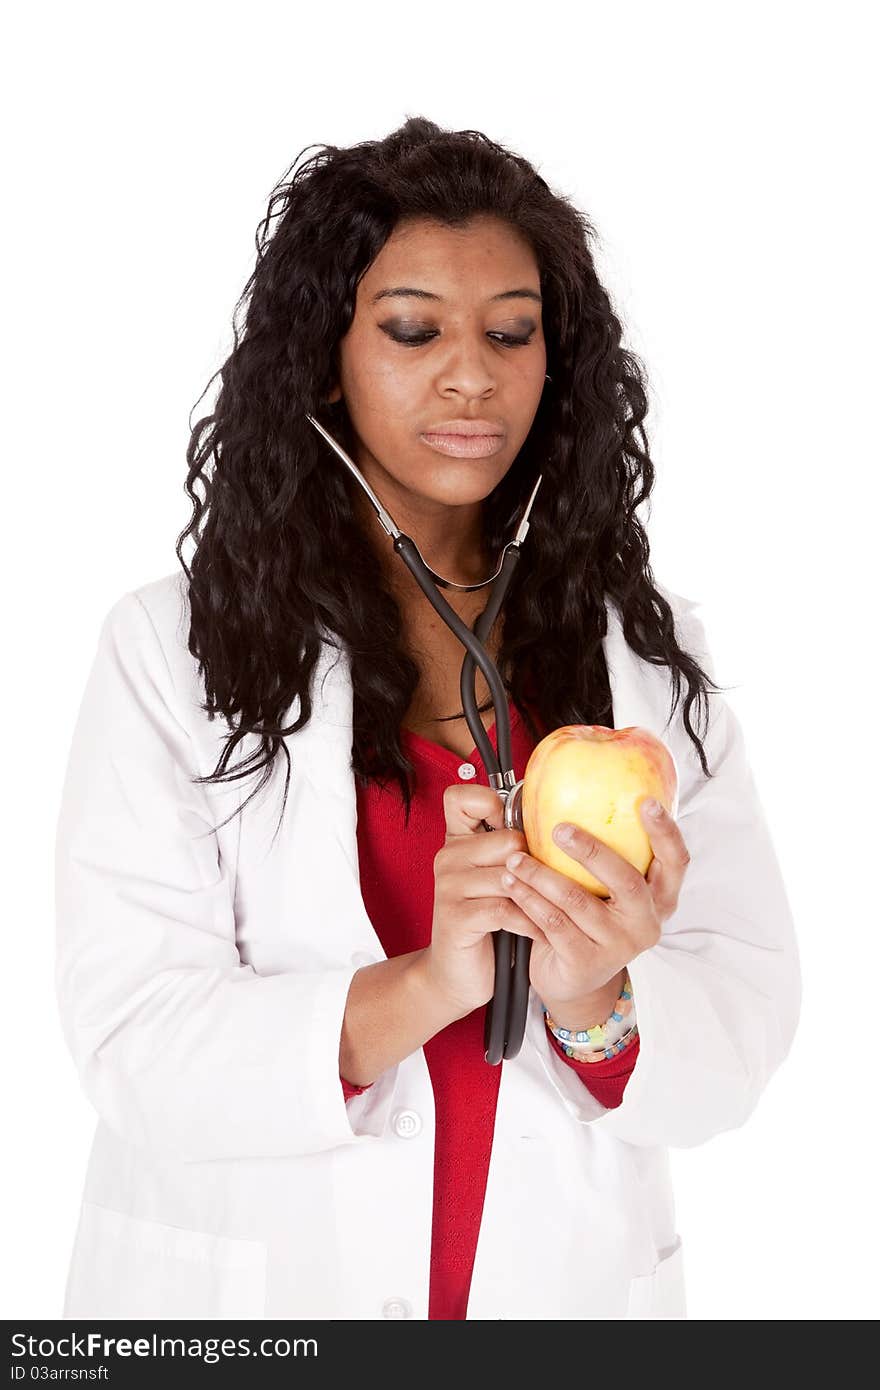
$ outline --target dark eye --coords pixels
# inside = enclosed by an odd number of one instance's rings
[[[531,333],[525,337],[519,337],[512,335],[508,335],[501,333],[488,335],[502,342],[505,346],[513,347],[526,346],[531,340],[532,335]]]
[[[410,346],[417,346],[422,345],[437,335],[435,332],[427,332],[416,335],[400,335],[389,329],[384,329],[395,342]],[[532,333],[525,337],[521,337],[505,334],[499,332],[487,335],[500,342],[507,347],[517,347],[526,345],[531,341]]]

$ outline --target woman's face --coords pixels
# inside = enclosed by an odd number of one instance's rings
[[[450,229],[426,218],[400,222],[359,283],[353,323],[338,347],[338,383],[329,400],[343,398],[357,439],[356,463],[404,530],[403,519],[422,521],[426,535],[449,521],[449,507],[460,507],[461,535],[472,530],[482,502],[506,474],[527,437],[541,399],[546,369],[538,264],[528,243],[506,223],[489,215],[473,219],[466,229]],[[483,422],[489,434],[463,441],[425,437],[428,433],[454,435],[461,422]]]

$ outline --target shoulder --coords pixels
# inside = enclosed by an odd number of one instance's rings
[[[696,611],[702,607],[702,601],[684,596],[654,578],[653,587],[669,606],[672,612],[677,637],[689,640],[702,635],[702,623]],[[622,629],[623,623],[621,610],[616,601],[607,594],[606,601],[609,616],[613,616],[614,623]]]
[[[188,582],[185,574],[180,570],[146,583],[131,591],[131,595],[146,612],[164,648],[177,639],[186,647],[189,622],[189,603]]]
[[[688,598],[672,590],[655,579],[653,585],[669,604],[674,614],[683,616],[692,610],[701,606],[701,600]]]
[[[145,631],[152,628],[163,647],[183,634],[186,646],[185,632],[188,628],[189,616],[188,583],[183,572],[174,572],[125,592],[115,600],[105,615],[103,625],[115,634],[122,636],[136,636],[139,629]]]
[[[189,602],[187,577],[181,570],[147,582],[122,594],[111,606],[103,620],[103,637],[118,653],[132,673],[147,676],[177,705],[188,706],[190,718],[200,709],[203,699],[197,662],[189,649]]]
[[[182,572],[172,573],[127,591],[116,600],[104,616],[102,630],[104,635],[121,646],[143,640],[143,659],[149,661],[152,648],[153,660],[160,659],[175,667],[193,663],[188,647],[189,619],[188,581]]]

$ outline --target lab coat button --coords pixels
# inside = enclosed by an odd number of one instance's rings
[[[392,1123],[395,1133],[399,1136],[405,1138],[412,1138],[420,1133],[422,1126],[422,1120],[418,1113],[410,1109],[403,1109],[395,1112]]]
[[[471,780],[476,774],[476,769],[474,765],[468,762],[460,764],[458,771],[458,776],[464,780]]]
[[[382,1311],[385,1319],[405,1319],[411,1317],[412,1311],[411,1306],[407,1300],[400,1298],[390,1298],[384,1302]]]

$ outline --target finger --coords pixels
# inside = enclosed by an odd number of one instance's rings
[[[645,892],[645,878],[631,863],[596,836],[577,826],[570,826],[570,837],[566,837],[562,825],[556,825],[553,832],[553,841],[570,857],[583,867],[605,887],[615,903],[634,899]],[[546,867],[533,859],[534,873]],[[565,881],[568,876],[563,872],[558,876]],[[593,894],[587,893],[588,897],[595,900]],[[546,871],[555,874],[555,870]]]
[[[443,891],[450,902],[459,903],[466,901],[475,904],[459,915],[459,930],[468,935],[480,935],[505,931],[547,944],[546,938],[538,926],[511,898],[501,886],[500,880],[501,870],[497,866],[483,871],[449,874],[444,878]]]
[[[503,931],[547,944],[546,938],[538,926],[499,888],[499,872],[496,868],[491,879],[486,879],[487,890],[485,894],[462,891],[462,885],[455,886],[454,877],[450,890],[450,900],[460,903],[464,897],[471,901],[471,907],[458,913],[454,929],[458,942],[474,940],[487,934],[491,935]],[[468,882],[467,887],[472,890],[472,885]]]
[[[501,885],[532,922],[538,925],[557,950],[568,937],[587,938],[600,948],[608,939],[607,910],[597,898],[573,880],[552,870],[525,854],[521,858],[516,869],[504,871]]]
[[[648,881],[656,893],[659,888],[668,897],[677,902],[678,894],[690,860],[690,855],[684,838],[675,820],[663,805],[658,802],[659,812],[654,816],[648,811],[646,803],[642,802],[640,809],[642,821],[649,834],[654,856],[648,872]]]
[[[528,938],[534,942],[549,946],[548,938],[540,926],[523,910],[510,900],[506,900],[509,912],[502,916],[499,928],[521,937]]]
[[[452,784],[444,788],[443,803],[447,837],[486,833],[483,820],[495,830],[502,829],[504,825],[504,800],[494,788],[480,783]]]
[[[505,871],[503,862],[472,865],[469,855],[466,859],[460,853],[456,859],[448,858],[442,882],[442,891],[447,901],[456,902],[472,900],[494,899],[499,912],[506,906],[513,908],[513,901],[509,890],[502,882],[502,876]],[[473,843],[480,844],[481,838],[475,835]],[[502,928],[506,925],[502,919],[500,924]],[[494,839],[487,835],[486,840]]]

